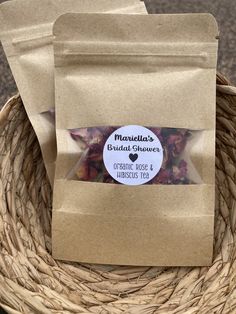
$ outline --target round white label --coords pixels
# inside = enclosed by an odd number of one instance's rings
[[[159,171],[161,167],[163,159],[163,148],[157,136],[150,130],[145,127],[136,125],[127,125],[119,128],[111,134],[104,145],[103,154],[103,160],[108,173],[117,181],[123,184],[130,185],[141,185],[153,179]]]

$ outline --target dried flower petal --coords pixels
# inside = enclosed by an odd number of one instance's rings
[[[189,130],[184,129],[164,128],[151,128],[149,128],[159,139],[163,148],[163,161],[162,166],[158,174],[150,181],[146,184],[189,184],[193,183],[188,178],[188,166],[186,161],[179,158],[185,149],[188,139],[191,134]],[[119,127],[94,127],[90,128],[83,128],[70,130],[71,137],[76,141],[82,141],[88,149],[88,153],[85,160],[81,163],[76,173],[78,180],[111,183],[118,183],[110,176],[105,167],[103,161],[103,149],[107,138]]]

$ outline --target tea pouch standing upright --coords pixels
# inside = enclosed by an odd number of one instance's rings
[[[56,128],[58,151],[54,189],[54,199],[52,223],[52,240],[53,256],[59,259],[93,263],[137,265],[187,266],[210,265],[212,257],[214,214],[215,120],[215,96],[217,49],[217,26],[213,16],[206,14],[167,15],[141,15],[67,14],[60,17],[54,25],[55,83],[56,105]]]
[[[73,0],[15,0],[4,2],[0,7],[0,37],[13,74],[25,107],[27,113],[38,138],[50,183],[53,184],[55,168],[56,152],[56,144],[54,118],[50,114],[54,112],[54,84],[53,69],[54,65],[52,41],[52,30],[53,22],[62,14],[68,12],[109,12],[146,13],[144,4],[137,0]]]

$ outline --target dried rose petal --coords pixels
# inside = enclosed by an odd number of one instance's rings
[[[162,167],[158,174],[147,184],[189,184],[191,183],[187,176],[188,172],[187,162],[184,160],[179,160],[179,157],[183,152],[186,146],[190,131],[185,129],[163,128],[153,128],[149,128],[159,139],[162,145],[164,153]],[[80,166],[77,172],[77,176],[79,180],[112,183],[118,183],[110,176],[105,167],[103,161],[103,148],[107,139],[118,127],[91,127],[93,128],[74,129],[70,131],[72,138],[77,141],[83,141],[88,149],[88,153],[85,161]]]
[[[89,167],[88,176],[89,180],[88,178],[88,182],[90,180],[94,180],[98,175],[98,170],[97,172],[96,168],[92,167]]]
[[[158,138],[161,143],[163,143],[165,138],[164,137],[162,133],[162,128],[156,128],[153,127],[149,128]]]
[[[79,180],[86,181],[88,181],[89,177],[88,166],[88,161],[84,160],[81,164],[79,168],[76,173],[77,176]]]

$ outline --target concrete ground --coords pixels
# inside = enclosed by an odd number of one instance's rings
[[[236,0],[144,0],[149,13],[166,13],[201,12],[210,12],[215,16],[218,22],[220,31],[220,44],[219,53],[218,70],[225,75],[236,85]],[[17,89],[12,76],[3,51],[0,44],[0,107],[11,95],[15,94]],[[0,3],[5,1],[4,0],[0,0]]]

